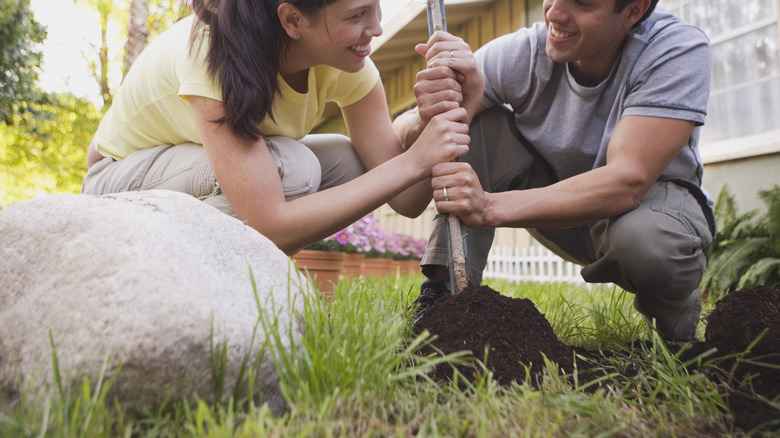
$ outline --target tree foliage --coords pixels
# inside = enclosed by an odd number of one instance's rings
[[[715,212],[719,233],[708,253],[708,267],[702,280],[702,287],[717,298],[726,293],[739,289],[762,285],[772,287],[780,287],[780,186],[775,185],[772,189],[759,191],[759,196],[766,206],[764,211],[754,210],[741,214],[737,214],[736,203],[727,186],[723,188],[717,200]]]
[[[192,12],[188,0],[138,0],[134,2],[126,0],[119,2],[112,0],[73,0],[78,3],[98,13],[100,21],[101,33],[101,46],[96,48],[97,57],[88,59],[89,67],[100,88],[104,105],[107,109],[111,104],[116,84],[110,82],[111,72],[121,71],[126,74],[125,66],[132,63],[134,59],[127,59],[126,55],[127,45],[123,45],[124,49],[110,54],[111,45],[108,40],[109,26],[124,30],[120,36],[127,44],[131,26],[133,2],[138,9],[138,2],[144,2],[147,9],[146,25],[142,32],[149,31],[145,43],[153,39],[180,19]]]
[[[17,122],[20,116],[26,116],[35,110],[36,105],[41,103],[43,95],[37,88],[37,82],[42,56],[40,44],[44,41],[46,34],[45,28],[33,18],[29,0],[0,0],[0,122],[7,124],[13,124]]]
[[[123,77],[126,76],[130,68],[147,44],[149,31],[147,22],[148,20],[148,0],[130,0],[129,22],[125,47],[125,51],[123,73]]]
[[[42,54],[39,46],[46,37],[45,29],[33,19],[28,0],[0,0],[0,208],[22,200],[49,194],[79,192],[82,180],[86,172],[86,149],[98,126],[101,114],[89,101],[66,94],[50,94],[38,89],[37,80]],[[97,80],[101,86],[101,93],[107,104],[103,109],[110,105],[112,93],[108,83],[109,69],[121,67],[119,63],[109,65],[107,31],[110,20],[127,30],[129,10],[121,9],[130,3],[108,0],[74,0],[98,11],[101,22],[101,47],[96,47],[97,61],[88,61]],[[179,0],[142,0],[149,2],[149,40],[153,38],[190,12],[186,3]]]
[[[148,0],[149,13],[148,20],[149,34],[148,41],[150,41],[166,30],[178,21],[192,13],[191,4],[190,0]]]
[[[22,200],[50,194],[65,193],[78,193],[86,170],[86,149],[99,123],[100,113],[88,100],[66,95],[48,95],[47,103],[40,105],[35,104],[33,109],[40,115],[34,120],[24,119],[16,126],[0,125],[0,207],[9,205]]]
[[[129,0],[129,11],[127,15],[127,35],[125,47],[123,77],[127,74],[130,67],[147,44],[179,20],[191,13],[190,2],[186,0]]]

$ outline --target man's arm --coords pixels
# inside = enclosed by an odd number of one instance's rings
[[[444,213],[454,213],[469,227],[485,227],[553,228],[585,225],[601,219],[620,215],[637,207],[642,198],[664,170],[686,145],[694,128],[693,121],[640,116],[625,116],[618,124],[609,143],[606,165],[542,188],[494,193],[484,193],[474,172],[467,163],[444,163],[434,166],[432,184],[437,211]],[[447,187],[449,202],[443,199],[443,187]]]

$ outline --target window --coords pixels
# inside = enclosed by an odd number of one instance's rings
[[[780,150],[780,52],[778,48],[778,6],[780,0],[660,0],[659,6],[703,30],[711,40],[713,61],[711,91],[706,123],[702,130],[700,143],[703,156],[717,154],[718,143],[731,149],[731,155],[737,147],[744,156],[752,155],[750,148],[766,151],[767,143],[774,143],[775,151]]]

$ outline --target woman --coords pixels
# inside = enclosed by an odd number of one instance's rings
[[[413,218],[421,213],[431,200],[431,166],[466,154],[469,140],[464,110],[454,110],[437,117],[405,152],[393,130],[378,72],[368,58],[372,38],[381,35],[379,0],[193,0],[194,15],[178,23],[151,43],[134,64],[100,125],[88,153],[89,170],[83,185],[83,193],[102,194],[128,190],[171,189],[191,194],[252,226],[288,254],[338,231],[388,201],[397,212]],[[326,101],[334,101],[340,105],[350,137],[330,135],[307,135],[321,114]]]

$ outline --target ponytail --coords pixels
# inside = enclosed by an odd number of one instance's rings
[[[232,133],[241,138],[256,140],[262,135],[258,125],[268,116],[273,120],[272,108],[274,99],[279,87],[277,78],[279,67],[279,59],[283,43],[283,30],[276,15],[277,1],[249,0],[193,0],[193,9],[197,17],[191,36],[191,45],[204,25],[208,26],[210,35],[207,56],[207,71],[220,85],[224,108],[224,116],[214,122],[226,123]]]
[[[267,116],[273,120],[273,102],[279,88],[278,79],[280,54],[286,49],[289,39],[278,18],[277,11],[279,5],[287,1],[300,9],[303,14],[311,15],[337,0],[192,0],[193,8],[197,18],[194,23],[190,39],[191,51],[199,33],[205,26],[209,26],[209,44],[206,58],[208,74],[220,84],[225,116],[213,122],[227,124],[233,135],[256,141],[262,134],[258,126]]]

